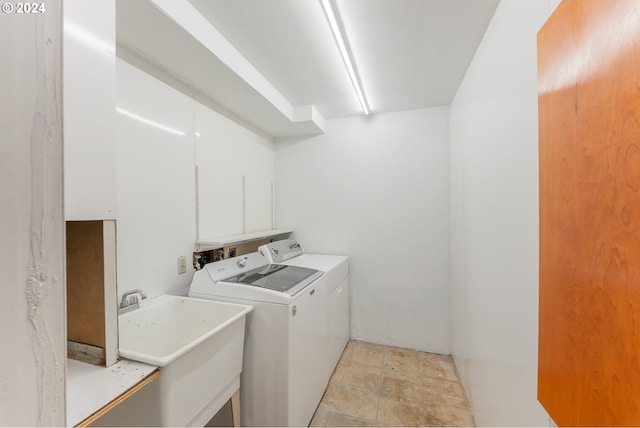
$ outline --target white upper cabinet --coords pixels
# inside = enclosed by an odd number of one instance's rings
[[[268,171],[263,168],[257,168],[247,174],[245,180],[245,233],[269,230],[274,227],[273,214],[273,196],[272,191],[273,175],[272,171]]]
[[[274,156],[273,143],[268,139],[258,135],[236,124],[200,103],[195,103],[196,133],[196,151],[198,206],[198,239],[234,235],[271,229],[273,221],[272,184],[274,177]]]
[[[116,102],[115,37],[115,2],[108,0],[66,0],[64,7],[64,83],[63,87],[64,117],[64,160],[65,220],[95,220],[116,218],[116,128],[115,108]]]

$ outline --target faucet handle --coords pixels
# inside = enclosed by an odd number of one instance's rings
[[[133,305],[138,305],[140,300],[146,299],[147,297],[146,293],[140,289],[134,289],[123,293],[120,304],[120,308],[124,308]]]

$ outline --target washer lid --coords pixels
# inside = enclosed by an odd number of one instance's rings
[[[274,264],[270,264],[265,266],[250,270],[229,278],[224,279],[224,282],[236,283],[260,287],[276,291],[285,293],[292,296],[323,275],[323,272],[316,270],[302,267]]]

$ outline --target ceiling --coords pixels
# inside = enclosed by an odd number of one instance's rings
[[[362,111],[326,19],[319,0],[120,0],[117,4],[117,29],[118,47],[128,51],[168,73],[232,114],[242,118],[267,134],[276,137],[323,132],[324,120],[359,115]],[[447,105],[451,102],[500,0],[335,0],[371,112],[378,113]],[[185,48],[185,41],[195,37],[200,41]],[[200,25],[191,25],[198,13],[203,19]],[[222,37],[215,43],[206,30]],[[182,9],[173,9],[180,2]]]

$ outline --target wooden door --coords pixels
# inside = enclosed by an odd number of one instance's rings
[[[538,34],[540,197],[540,301],[538,399],[558,425],[640,425],[640,0],[564,0]]]

